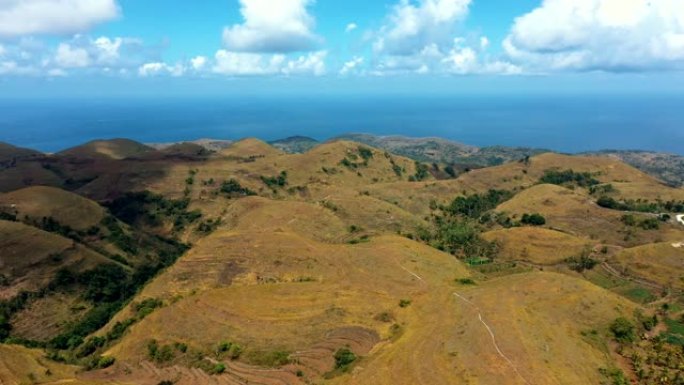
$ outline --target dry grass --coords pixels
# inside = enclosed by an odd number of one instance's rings
[[[497,384],[584,384],[600,382],[599,368],[609,365],[611,360],[606,350],[591,344],[582,337],[581,332],[601,328],[621,314],[631,314],[634,305],[619,297],[584,281],[563,275],[547,273],[529,273],[509,276],[468,288],[460,287],[442,288],[433,292],[431,302],[425,305],[405,324],[406,331],[398,341],[380,347],[353,375],[332,382],[336,384],[436,384],[459,383]],[[478,312],[495,335],[497,344],[504,355],[510,358],[511,364],[499,355],[486,328],[479,320]],[[456,297],[453,292],[457,292],[471,303]]]
[[[28,217],[39,221],[44,217],[51,217],[60,223],[76,230],[85,230],[100,223],[105,214],[105,210],[96,203],[80,196],[57,188],[49,187],[35,186],[0,195],[0,207],[10,208],[17,213],[18,218]]]
[[[500,251],[497,255],[497,260],[510,261],[528,261],[536,264],[547,265],[552,265],[560,263],[567,258],[578,256],[586,248],[594,245],[589,239],[576,237],[560,232],[543,228],[527,227],[520,227],[491,231],[483,234],[484,239],[497,242],[500,246]]]
[[[674,247],[672,242],[663,243],[649,244],[624,250],[612,257],[609,261],[612,265],[631,276],[634,276],[654,282],[660,285],[680,289],[684,289],[684,248],[680,247]]]

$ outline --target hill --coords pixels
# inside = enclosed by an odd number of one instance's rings
[[[198,140],[178,142],[160,143],[146,143],[146,145],[155,149],[159,150],[163,150],[169,147],[182,143],[189,143],[198,145],[203,147],[207,150],[216,152],[226,148],[230,146],[234,141],[215,139],[198,139]]]
[[[668,350],[671,360],[649,359],[654,378],[674,375],[669,365],[680,365],[677,328],[684,303],[678,295],[684,228],[676,220],[684,190],[674,188],[616,159],[605,157],[510,153],[514,162],[451,174],[443,161],[419,162],[379,146],[408,153],[426,151],[435,159],[459,152],[466,158],[494,154],[433,139],[412,142],[403,138],[384,138],[376,145],[337,139],[304,150],[313,141],[295,136],[274,145],[248,138],[213,150],[197,143],[178,143],[124,158],[88,151],[16,161],[15,170],[42,170],[56,177],[57,185],[22,188],[0,195],[4,221],[0,221],[0,359],[14,353],[10,370],[0,364],[0,383],[31,379],[25,371],[50,370],[54,376],[32,375],[44,383],[161,385],[165,384],[417,384],[481,383],[486,384],[597,384],[612,380],[606,376],[636,376],[636,361],[622,352],[637,350],[650,358]],[[632,345],[618,339],[614,326],[620,316],[633,327]],[[25,186],[17,171],[0,170],[8,185]],[[663,322],[650,327],[654,315]],[[15,348],[11,343],[40,349]],[[43,351],[46,362],[36,360]]]
[[[0,211],[11,212],[20,218],[28,217],[39,221],[43,218],[52,218],[62,224],[77,230],[86,230],[99,224],[105,216],[105,210],[96,203],[80,196],[54,187],[34,186],[0,195]]]
[[[0,168],[9,167],[18,160],[23,159],[42,156],[43,154],[37,151],[29,149],[17,147],[7,143],[0,142]]]
[[[300,136],[293,136],[287,138],[273,141],[269,142],[269,144],[285,152],[290,153],[304,153],[310,150],[320,144],[320,142],[314,139],[308,137]]]
[[[112,139],[108,140],[97,140],[89,142],[85,144],[58,152],[56,155],[65,157],[69,157],[85,159],[113,159],[117,160],[139,156],[154,150],[153,149],[141,143],[126,139]]]
[[[606,150],[601,152],[590,153],[590,155],[603,156],[618,159],[662,180],[674,187],[682,187],[684,184],[684,156],[672,154],[643,151],[624,151]]]
[[[670,287],[680,290],[684,289],[684,250],[683,245],[679,242],[667,242],[665,243],[659,243],[649,244],[623,250],[609,259],[609,263],[626,275],[631,276],[635,276],[656,283],[665,287]]]
[[[545,150],[526,148],[518,148],[499,146],[480,148],[440,138],[416,138],[400,136],[378,136],[366,134],[347,134],[336,138],[364,143],[379,148],[404,156],[424,162],[461,165],[465,165],[475,168],[492,166],[518,160],[529,156],[549,151]]]
[[[510,261],[527,261],[541,265],[551,265],[561,263],[567,258],[580,256],[586,248],[593,248],[592,240],[577,237],[557,231],[542,228],[528,227],[518,227],[514,228],[490,231],[483,234],[485,240],[497,242],[501,249],[497,255],[497,260]]]

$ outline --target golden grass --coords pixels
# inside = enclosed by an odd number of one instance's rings
[[[607,351],[586,341],[580,332],[594,329],[601,330],[619,315],[631,315],[634,306],[624,299],[584,281],[563,275],[548,273],[529,273],[509,276],[468,288],[460,287],[444,288],[432,293],[432,301],[421,308],[406,322],[404,335],[395,342],[382,346],[370,357],[362,362],[351,375],[337,379],[334,384],[446,384],[455,383],[500,384],[598,384],[601,380],[598,369],[612,364]],[[478,318],[479,313],[495,335],[500,350],[511,362],[499,355],[486,328]],[[454,295],[455,291],[470,303]]]
[[[563,262],[566,258],[578,256],[586,247],[593,247],[595,243],[588,239],[577,237],[564,233],[548,229],[532,227],[520,227],[491,231],[483,234],[484,240],[497,242],[501,248],[497,256],[497,260],[510,261],[528,261],[536,264],[547,265],[553,265]]]
[[[69,379],[74,378],[78,369],[77,367],[60,364],[44,358],[44,352],[13,345],[0,345],[0,383],[5,384],[47,384],[65,379]]]
[[[144,154],[153,151],[153,149],[140,143],[126,139],[112,139],[110,140],[97,140],[75,147],[62,151],[57,155],[78,158],[99,158],[119,160]]]
[[[0,195],[0,207],[12,208],[11,211],[16,211],[19,218],[29,217],[38,221],[45,217],[50,217],[62,224],[77,230],[85,230],[100,223],[105,215],[105,210],[96,203],[80,196],[57,188],[50,187],[34,186]]]
[[[639,277],[656,283],[660,285],[671,287],[679,289],[684,289],[684,247],[673,247],[679,242],[661,243],[649,244],[624,250],[610,258],[609,262],[619,270],[625,272],[629,275]]]

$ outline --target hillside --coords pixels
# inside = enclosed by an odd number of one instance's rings
[[[108,140],[95,140],[79,146],[64,150],[56,154],[57,156],[70,157],[84,159],[96,159],[100,158],[117,160],[139,156],[154,150],[153,149],[141,143],[126,139],[112,139]]]
[[[684,156],[672,154],[641,151],[618,151],[606,150],[590,154],[592,155],[603,156],[618,159],[662,180],[674,187],[682,187],[684,184]]]
[[[39,168],[57,178],[54,184],[30,187],[14,173],[0,172],[0,179],[17,188],[0,196],[0,383],[18,383],[32,378],[43,383],[167,385],[260,384],[599,384],[637,375],[635,356],[623,352],[638,350],[645,357],[671,351],[670,361],[652,359],[648,365],[652,378],[674,377],[672,366],[684,364],[676,334],[684,303],[680,297],[684,227],[675,219],[684,212],[684,192],[614,158],[543,153],[492,166],[444,177],[445,161],[422,163],[402,154],[427,150],[435,159],[459,153],[474,157],[483,150],[432,139],[414,142],[389,137],[374,145],[344,139],[318,144],[296,136],[272,145],[251,137],[217,147],[187,142],[130,151],[129,142],[93,142],[57,156],[16,161],[15,169]],[[626,321],[632,334],[646,337],[629,341],[619,336]]]
[[[41,156],[44,155],[39,152],[34,150],[23,148],[17,147],[7,143],[0,142],[0,168],[9,167],[18,160]]]
[[[57,188],[50,187],[35,186],[0,195],[0,211],[11,212],[20,218],[29,218],[40,221],[44,218],[52,218],[62,224],[77,230],[86,230],[99,224],[105,216],[105,210],[95,202]]]
[[[320,144],[320,142],[314,139],[308,137],[300,136],[294,136],[283,139],[273,141],[269,142],[270,145],[283,151],[289,153],[304,153],[312,149]]]

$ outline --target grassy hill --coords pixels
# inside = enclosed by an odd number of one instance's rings
[[[93,142],[60,155],[32,158],[0,171],[3,189],[12,191],[0,195],[0,299],[0,358],[16,355],[0,368],[0,382],[14,383],[32,379],[45,383],[158,385],[166,380],[178,384],[361,384],[472,383],[495,384],[594,384],[610,381],[613,372],[635,377],[637,365],[619,352],[637,349],[647,355],[656,354],[656,334],[644,326],[653,315],[662,320],[655,329],[667,332],[666,348],[676,352],[682,269],[679,243],[684,241],[684,227],[673,219],[684,192],[612,158],[509,152],[512,162],[444,177],[446,159],[457,153],[464,158],[502,154],[433,139],[361,138],[364,142],[337,140],[315,145],[308,138],[291,138],[272,145],[250,138],[212,149],[199,143],[178,143],[153,150],[125,141]],[[612,325],[620,316],[648,338],[633,342],[617,341]],[[666,365],[654,359],[652,367],[662,376]],[[35,181],[18,176],[30,170]],[[674,353],[670,361],[678,365],[680,356]],[[393,151],[428,161],[417,161]],[[419,158],[422,150],[432,158]],[[23,349],[20,344],[44,350]]]
[[[45,217],[50,217],[65,225],[77,230],[86,230],[97,225],[102,221],[106,214],[104,209],[96,203],[77,195],[52,187],[35,186],[0,195],[0,206],[8,211],[12,211],[20,218],[30,217],[35,220],[39,220]]]
[[[79,146],[64,150],[55,155],[66,157],[70,157],[82,159],[96,158],[113,159],[117,160],[139,156],[152,151],[152,148],[141,143],[126,139],[113,139],[109,140],[95,140]]]

